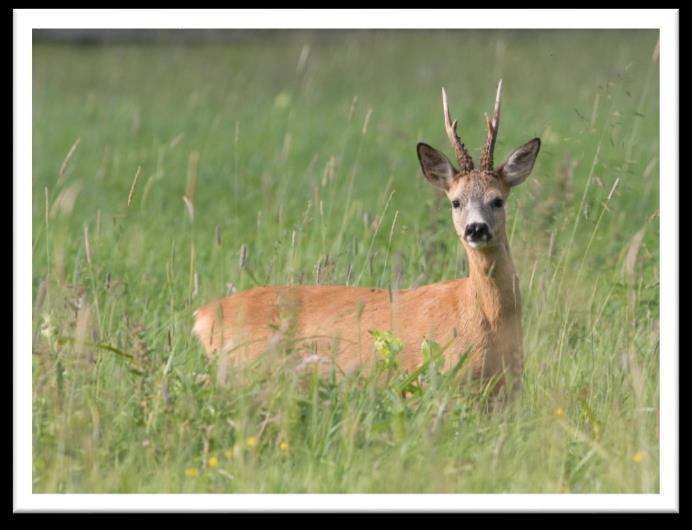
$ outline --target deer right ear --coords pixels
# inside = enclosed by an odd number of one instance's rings
[[[516,186],[524,181],[530,173],[533,167],[540,148],[541,143],[539,138],[535,138],[518,148],[510,154],[505,162],[497,169],[497,173],[504,182],[510,187]]]
[[[442,153],[424,143],[417,143],[417,154],[425,177],[435,186],[446,192],[454,182],[457,171],[447,157]]]

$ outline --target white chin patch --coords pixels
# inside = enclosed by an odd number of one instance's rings
[[[473,241],[467,240],[467,242],[471,248],[475,249],[482,248],[488,245],[486,240]]]

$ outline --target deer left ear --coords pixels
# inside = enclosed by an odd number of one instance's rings
[[[535,138],[512,152],[501,166],[497,170],[497,174],[500,179],[504,181],[507,186],[512,187],[521,184],[528,176],[532,170],[539,151],[541,143],[539,138]]]
[[[417,143],[417,149],[418,157],[425,177],[435,186],[447,192],[454,182],[457,171],[446,156],[442,153],[428,145],[424,143]]]

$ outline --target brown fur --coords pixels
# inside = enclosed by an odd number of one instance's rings
[[[421,363],[420,345],[424,337],[444,345],[451,342],[447,350],[447,366],[455,365],[459,354],[469,351],[470,359],[467,369],[474,378],[496,375],[506,367],[518,374],[521,370],[521,335],[518,290],[513,294],[514,277],[510,259],[508,267],[503,247],[495,258],[477,256],[472,262],[470,278],[446,281],[393,293],[391,301],[388,290],[329,286],[264,287],[247,290],[199,309],[194,330],[200,337],[208,355],[219,353],[244,360],[253,359],[276,343],[288,339],[296,353],[304,356],[316,351],[327,358],[334,360],[340,372],[347,373],[374,360],[373,341],[368,330],[390,330],[404,341],[404,349],[400,356],[400,367],[412,370]]]
[[[446,281],[411,289],[393,290],[328,286],[282,286],[253,288],[205,306],[197,310],[194,328],[209,356],[219,355],[223,369],[234,363],[255,359],[263,352],[292,352],[297,358],[314,359],[314,354],[334,363],[342,374],[371,365],[377,357],[369,330],[390,330],[403,340],[404,348],[399,357],[400,368],[411,370],[422,364],[421,343],[425,337],[446,346],[446,368],[455,365],[460,355],[469,352],[469,359],[462,370],[469,378],[484,380],[495,376],[502,382],[507,374],[520,376],[523,365],[521,303],[518,283],[506,238],[504,208],[493,203],[507,198],[510,188],[522,182],[531,171],[541,143],[535,139],[513,152],[497,170],[485,167],[474,171],[471,163],[458,172],[443,154],[425,144],[418,144],[418,154],[425,176],[436,186],[444,190],[454,206],[452,216],[455,229],[469,256],[469,277]],[[466,241],[465,230],[470,223],[477,223],[479,219],[487,226],[490,237],[485,246],[477,247]],[[455,149],[461,145],[444,101],[448,133]],[[499,104],[496,102],[496,116],[499,123]]]
[[[411,370],[422,363],[420,345],[424,338],[449,346],[446,351],[446,367],[453,367],[461,353],[469,352],[469,361],[465,363],[465,374],[474,379],[498,376],[507,370],[516,376],[521,373],[523,356],[519,286],[506,242],[481,250],[468,248],[470,277],[441,282],[413,289],[404,289],[390,293],[386,289],[352,288],[340,286],[282,286],[252,288],[201,308],[197,311],[195,329],[208,355],[231,356],[223,363],[252,360],[279,343],[289,346],[296,354],[304,357],[315,352],[335,362],[340,372],[345,373],[367,365],[377,358],[369,330],[390,330],[402,339],[405,348],[400,355],[400,368]]]

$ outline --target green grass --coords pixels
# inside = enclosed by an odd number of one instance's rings
[[[655,31],[382,32],[316,36],[312,34],[185,47],[169,45],[80,47],[36,44],[33,57],[33,492],[369,492],[580,493],[657,492],[659,488],[659,238],[658,63],[651,59],[658,37]],[[213,384],[216,368],[190,333],[193,309],[236,289],[262,284],[346,284],[388,288],[400,269],[403,288],[466,275],[468,262],[454,232],[447,201],[421,177],[414,144],[422,140],[450,153],[443,127],[440,87],[445,86],[463,139],[476,155],[485,139],[484,112],[490,112],[498,78],[505,86],[497,159],[536,135],[544,143],[532,176],[508,200],[508,234],[522,290],[526,356],[523,392],[510,404],[488,412],[485,397],[432,370],[421,393],[402,399],[395,383],[357,376],[341,380],[301,376],[279,366],[235,370],[224,387]],[[310,50],[300,69],[301,51]]]

